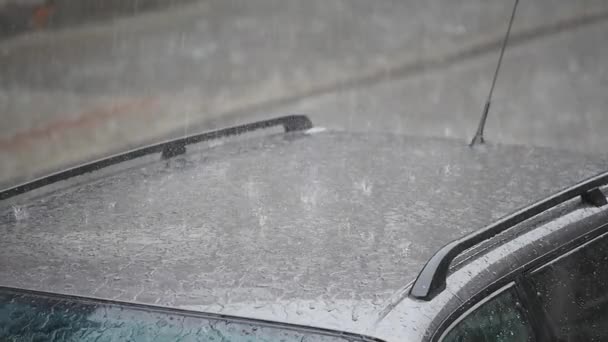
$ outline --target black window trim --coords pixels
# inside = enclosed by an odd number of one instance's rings
[[[544,312],[538,304],[537,304],[535,295],[529,291],[529,287],[525,286],[526,279],[522,274],[516,282],[515,288],[517,293],[528,316],[528,320],[531,322],[535,336],[537,342],[542,342],[555,341],[555,332],[554,327],[547,323],[547,320]]]
[[[525,268],[522,273],[525,276],[533,274],[537,272],[542,268],[562,258],[589,243],[604,235],[608,235],[608,223],[603,223],[572,240],[565,243],[545,254],[531,261]]]
[[[539,272],[543,269],[571,255],[584,248],[588,245],[600,239],[608,237],[608,229],[602,229],[604,228],[608,228],[608,224],[605,224],[584,235],[580,237],[579,241],[576,245],[555,257],[542,264],[538,265],[526,273],[525,276],[528,277],[532,276]]]

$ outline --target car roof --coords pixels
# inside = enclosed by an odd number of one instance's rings
[[[5,286],[189,308],[343,329],[345,316],[356,326],[372,324],[364,319],[383,309],[391,295],[413,280],[428,258],[441,246],[534,201],[605,169],[606,158],[531,147],[490,145],[468,148],[465,142],[445,139],[418,138],[384,134],[330,132],[281,134],[192,146],[186,154],[167,160],[151,156],[127,162],[12,198],[1,204],[3,238],[0,242],[0,278]],[[294,309],[295,315],[284,315],[262,307],[276,303]]]

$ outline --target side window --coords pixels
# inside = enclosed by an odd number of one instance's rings
[[[556,338],[560,341],[608,341],[608,283],[608,236],[605,235],[575,250],[569,254],[542,268],[529,278],[532,290],[541,306]]]
[[[509,289],[488,301],[464,318],[453,327],[442,340],[444,342],[511,342],[516,342],[534,341],[532,328],[525,315],[513,289]]]

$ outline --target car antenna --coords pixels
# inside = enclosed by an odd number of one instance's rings
[[[471,147],[477,144],[483,144],[484,142],[483,132],[490,107],[493,92],[502,61],[505,50],[507,45],[510,34],[511,29],[514,19],[517,7],[519,0],[515,0],[512,12],[508,26],[505,36],[503,40],[497,65],[495,71],[490,89],[479,124],[477,131],[470,144]]]

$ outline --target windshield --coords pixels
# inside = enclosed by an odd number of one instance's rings
[[[374,341],[364,337],[303,327],[284,326],[251,320],[201,314],[155,307],[48,294],[30,292],[14,289],[0,288],[0,339],[10,341],[40,340],[65,341],[215,341],[281,342],[304,341],[344,342],[349,341]]]
[[[152,305],[346,331],[385,338],[392,330],[376,335],[387,316],[410,330],[412,318],[390,316],[409,295],[409,286],[438,249],[509,214],[608,169],[608,119],[608,1],[600,0],[477,1],[473,0],[0,0],[0,286],[50,293]]]

